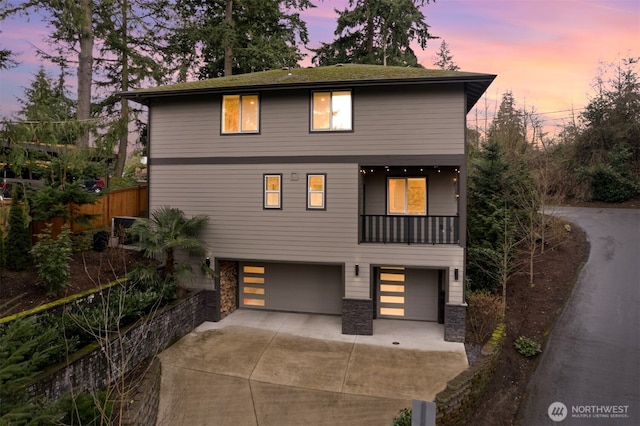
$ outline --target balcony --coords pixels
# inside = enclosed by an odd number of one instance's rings
[[[398,215],[360,215],[360,243],[367,243],[431,244],[459,244],[459,216],[420,216]]]

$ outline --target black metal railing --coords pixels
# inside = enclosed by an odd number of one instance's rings
[[[459,244],[459,216],[435,216],[375,215],[361,215],[361,224],[360,243],[392,243],[415,244]]]

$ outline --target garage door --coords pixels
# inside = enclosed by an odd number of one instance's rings
[[[427,269],[410,269],[399,267],[380,267],[378,275],[378,318],[392,318],[413,320],[438,321],[438,271]]]
[[[322,265],[267,263],[240,263],[240,283],[241,289],[240,306],[282,311],[329,314],[341,314],[342,308],[343,280],[342,265]]]

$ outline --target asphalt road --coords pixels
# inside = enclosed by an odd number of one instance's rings
[[[566,218],[586,231],[591,247],[588,260],[581,272],[571,297],[552,331],[537,368],[528,386],[528,394],[520,420],[521,426],[556,425],[578,425],[582,426],[601,425],[640,425],[640,210],[589,208],[556,208],[552,214]]]

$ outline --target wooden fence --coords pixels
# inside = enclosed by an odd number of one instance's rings
[[[143,184],[136,187],[113,190],[100,197],[95,203],[78,206],[69,203],[68,208],[72,217],[78,215],[87,214],[96,217],[90,221],[91,225],[89,226],[77,223],[72,223],[72,232],[79,232],[92,229],[103,230],[110,230],[112,217],[117,216],[130,216],[137,217],[147,215],[148,199],[147,185]],[[58,235],[64,222],[62,218],[55,218],[47,222],[37,221],[32,221],[31,226],[32,234],[34,237],[45,229],[47,223],[52,223],[52,235]]]

